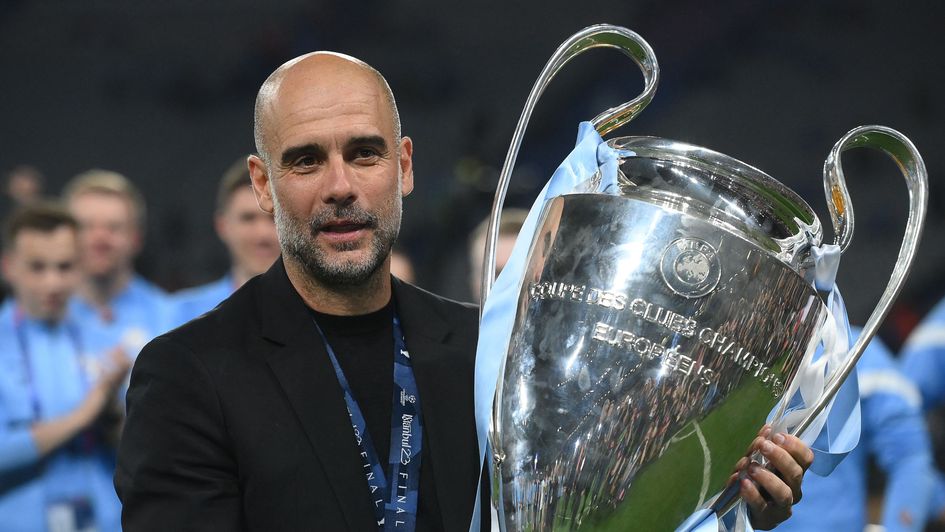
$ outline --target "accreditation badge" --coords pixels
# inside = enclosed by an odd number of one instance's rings
[[[49,532],[97,532],[93,502],[87,497],[76,497],[71,499],[56,500],[49,503],[46,509],[47,528]]]

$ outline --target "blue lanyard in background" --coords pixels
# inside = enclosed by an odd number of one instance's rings
[[[393,320],[394,349],[393,394],[390,447],[387,475],[382,467],[362,413],[334,353],[325,336],[316,323],[316,327],[323,340],[342,390],[350,417],[368,485],[375,505],[375,516],[379,530],[391,531],[395,530],[414,531],[416,523],[422,444],[422,425],[419,394],[399,320],[395,313]]]

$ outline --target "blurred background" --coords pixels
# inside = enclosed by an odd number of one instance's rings
[[[468,288],[467,236],[489,211],[500,165],[527,94],[547,58],[564,38],[588,24],[608,22],[632,28],[651,43],[663,74],[655,100],[644,113],[616,135],[656,135],[709,147],[765,170],[806,198],[828,226],[821,175],[823,161],[835,141],[856,125],[875,123],[897,128],[911,138],[925,158],[931,185],[930,210],[916,266],[881,336],[895,350],[921,318],[945,293],[945,189],[942,185],[945,112],[945,38],[942,31],[945,9],[937,2],[787,1],[754,2],[640,1],[444,3],[427,1],[350,3],[297,0],[258,2],[243,0],[129,2],[120,0],[52,1],[4,0],[0,19],[0,172],[33,171],[47,195],[56,195],[69,178],[91,168],[107,168],[127,175],[144,191],[148,204],[147,244],[137,266],[146,277],[171,292],[220,277],[229,261],[212,228],[217,180],[237,157],[252,152],[252,106],[259,85],[277,65],[301,53],[326,48],[361,57],[386,75],[398,100],[405,133],[415,140],[416,189],[406,202],[401,245],[413,261],[418,285],[463,300],[475,299]],[[596,51],[584,55],[562,71],[541,102],[527,134],[507,204],[526,207],[573,144],[579,122],[638,94],[643,82],[635,64],[615,51]],[[864,323],[884,287],[901,241],[906,215],[906,191],[895,165],[880,154],[859,150],[843,156],[857,218],[855,237],[842,265],[840,281],[854,322]]]
[[[238,155],[252,151],[251,119],[255,90],[272,69],[293,56],[316,49],[331,49],[364,58],[387,76],[398,99],[406,134],[414,138],[417,188],[407,202],[402,244],[414,261],[419,284],[461,299],[471,299],[466,286],[465,236],[487,214],[498,172],[527,93],[548,56],[565,37],[586,25],[604,21],[631,27],[651,43],[662,66],[662,80],[654,102],[639,118],[615,134],[663,136],[709,147],[761,168],[803,195],[827,222],[820,176],[823,159],[834,142],[852,126],[874,122],[897,128],[910,137],[924,155],[932,180],[931,211],[919,260],[894,317],[882,333],[893,347],[945,289],[945,278],[939,274],[945,251],[938,236],[943,225],[942,154],[945,78],[942,26],[944,9],[938,3],[790,2],[731,2],[711,5],[696,1],[600,1],[584,7],[559,1],[444,6],[433,2],[412,2],[410,8],[380,1],[340,7],[338,3],[282,0],[263,7],[248,0],[136,3],[108,0],[79,2],[10,0],[0,14],[0,68],[2,72],[0,171],[28,163],[43,174],[45,191],[54,195],[69,177],[95,166],[123,172],[142,188],[149,203],[147,245],[139,261],[142,273],[170,291],[216,278],[227,266],[225,252],[212,231],[213,199],[218,178]],[[540,104],[526,138],[508,204],[526,206],[574,142],[578,122],[637,95],[643,81],[634,64],[619,53],[605,50],[583,55],[557,78]],[[841,279],[854,320],[863,323],[883,287],[898,247],[905,218],[905,190],[893,164],[880,154],[855,152],[845,156],[858,224]]]
[[[822,192],[821,165],[832,144],[850,128],[867,122],[888,125],[907,134],[923,154],[931,176],[931,210],[918,263],[883,337],[895,348],[918,318],[945,292],[942,188],[945,49],[941,26],[945,9],[935,2],[793,2],[599,1],[585,6],[557,1],[445,6],[434,2],[413,2],[408,6],[369,1],[356,7],[330,2],[281,0],[262,7],[248,0],[125,2],[117,0],[63,1],[8,0],[0,15],[0,117],[0,172],[30,164],[44,176],[44,192],[54,195],[71,176],[95,166],[127,174],[143,190],[148,202],[148,235],[139,271],[170,291],[219,277],[228,265],[225,251],[211,228],[216,181],[237,156],[252,151],[252,107],[256,90],[271,70],[294,55],[317,49],[333,49],[363,58],[386,75],[398,99],[405,132],[415,140],[416,190],[406,203],[401,244],[414,261],[418,284],[460,299],[473,299],[467,287],[466,235],[487,215],[500,167],[527,93],[549,55],[569,34],[591,23],[606,22],[628,26],[650,41],[663,73],[656,99],[642,115],[615,135],[656,135],[710,147],[760,168],[799,192],[829,224]],[[574,142],[578,122],[639,94],[643,80],[634,64],[616,51],[602,50],[583,55],[560,74],[544,97],[528,131],[508,203],[526,207]],[[855,322],[864,322],[884,286],[900,242],[906,209],[906,191],[894,165],[881,154],[860,151],[844,156],[857,216],[855,240],[845,259],[840,281]]]

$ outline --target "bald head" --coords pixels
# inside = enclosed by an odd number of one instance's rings
[[[341,79],[347,79],[354,83],[367,82],[376,89],[386,107],[386,114],[390,116],[394,139],[401,139],[401,124],[399,114],[394,96],[385,78],[375,69],[366,63],[354,57],[334,52],[318,51],[297,57],[281,65],[264,81],[257,95],[254,110],[254,138],[257,152],[267,167],[271,167],[271,145],[276,109],[280,98],[287,93],[296,93],[308,86],[329,83]]]

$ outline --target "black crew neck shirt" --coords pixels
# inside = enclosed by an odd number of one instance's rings
[[[347,316],[328,315],[309,309],[331,347],[361,411],[380,463],[386,475],[390,474],[388,462],[389,458],[393,391],[394,346],[393,327],[394,303],[392,298],[387,305],[378,311],[363,315]],[[417,531],[443,530],[443,523],[439,509],[433,476],[428,440],[424,429],[416,527]],[[350,436],[353,442],[353,431]]]
[[[393,304],[389,302],[383,309],[368,314],[352,316],[337,316],[312,311],[315,321],[324,334],[335,355],[361,411],[380,462],[386,471],[389,454],[393,388]]]

